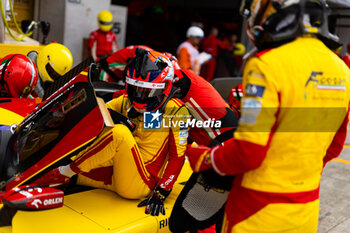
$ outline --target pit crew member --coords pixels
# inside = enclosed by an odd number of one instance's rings
[[[113,24],[113,16],[111,12],[107,10],[104,10],[99,13],[97,18],[98,24],[99,29],[92,32],[90,34],[88,42],[88,47],[90,56],[92,56],[95,61],[98,62],[100,58],[108,55],[118,50],[117,37],[115,33],[111,31]]]
[[[9,54],[0,60],[0,97],[4,97],[23,98],[29,97],[32,92],[38,81],[38,72],[36,66],[33,61],[26,56],[21,54]]]
[[[246,63],[243,75],[244,96],[242,100],[241,117],[234,138],[212,149],[205,147],[190,148],[187,152],[193,171],[201,171],[212,168],[220,175],[236,175],[226,206],[226,213],[222,232],[317,232],[319,205],[319,192],[321,175],[323,167],[328,160],[337,156],[341,152],[347,131],[350,81],[350,71],[343,61],[329,48],[337,37],[330,34],[327,28],[328,8],[324,0],[310,1],[243,0],[242,13],[248,17],[248,33],[260,51]]]

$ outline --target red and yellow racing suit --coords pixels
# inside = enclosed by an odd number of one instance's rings
[[[198,75],[191,70],[179,69],[181,70],[175,70],[175,76],[177,80],[173,85],[180,88],[182,94],[181,99],[184,103],[193,117],[199,121],[220,121],[220,127],[215,127],[215,124],[208,127],[197,127],[191,128],[189,136],[191,140],[201,145],[208,145],[221,134],[225,133],[228,135],[220,142],[233,136],[233,130],[236,128],[238,120],[236,115],[230,110],[228,105],[213,86],[203,78]]]
[[[212,152],[214,169],[220,174],[237,175],[227,201],[223,232],[276,232],[301,233],[317,231],[319,204],[319,191],[321,174],[325,162],[339,155],[341,151],[346,136],[350,95],[350,71],[341,59],[325,46],[322,42],[315,38],[306,36],[298,38],[294,41],[274,49],[262,51],[248,61],[243,74],[243,84],[245,92],[242,103],[242,113],[239,125],[235,133],[235,138],[225,142],[223,146],[218,147]]]
[[[79,174],[78,179],[79,184],[108,189],[116,192],[123,197],[130,199],[138,199],[148,195],[151,190],[157,185],[167,190],[172,188],[181,170],[185,159],[184,154],[187,143],[188,129],[179,124],[180,121],[186,122],[189,114],[186,108],[179,99],[172,99],[167,102],[162,117],[178,124],[163,124],[160,129],[145,129],[142,115],[131,120],[136,124],[136,129],[132,134],[127,127],[121,124],[117,124],[114,128],[103,135],[92,145],[77,155],[75,160],[71,164],[72,170]],[[130,105],[127,95],[123,95],[105,104],[109,108],[126,115]]]

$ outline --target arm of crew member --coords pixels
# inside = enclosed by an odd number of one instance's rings
[[[118,45],[116,41],[113,41],[112,48],[112,53],[116,52],[117,50],[118,52]]]
[[[180,49],[178,55],[178,62],[181,68],[184,69],[191,69],[192,67],[190,56],[189,52],[188,52],[187,48],[184,47]]]
[[[263,162],[266,156],[271,141],[274,135],[274,130],[276,126],[280,103],[278,84],[274,80],[271,73],[268,72],[269,68],[257,58],[252,58],[247,64],[243,76],[243,84],[245,91],[245,96],[242,100],[242,113],[238,127],[233,138],[227,141],[222,145],[213,148],[211,152],[211,159],[214,170],[221,175],[233,175],[246,172],[258,168]]]
[[[339,156],[343,148],[347,133],[347,128],[349,120],[349,109],[348,111],[344,119],[344,120],[336,133],[332,141],[332,142],[328,148],[326,154],[323,159],[323,166],[325,166],[327,162]]]
[[[97,47],[97,41],[94,41],[94,42],[91,49],[91,54],[94,60],[94,61],[98,61],[98,58],[96,53]]]

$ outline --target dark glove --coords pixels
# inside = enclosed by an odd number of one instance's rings
[[[148,198],[144,200],[138,204],[138,207],[141,207],[146,206],[145,212],[146,214],[150,214],[153,216],[158,216],[160,212],[161,213],[165,216],[164,202],[168,195],[170,194],[171,190],[168,191],[158,186],[156,186],[156,187],[153,191],[152,195]]]

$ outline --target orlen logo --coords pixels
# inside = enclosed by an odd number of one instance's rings
[[[158,87],[162,88],[163,87],[163,83],[159,84],[154,83],[153,85],[152,83],[152,87]]]
[[[38,210],[39,206],[40,205],[42,204],[42,201],[39,199],[36,199],[32,201],[31,205],[35,206]]]
[[[45,206],[55,205],[63,203],[63,199],[64,198],[61,197],[57,198],[45,199],[43,205],[44,203],[44,207]]]
[[[43,201],[39,199],[34,199],[31,203],[31,205],[35,207],[37,209],[44,207],[45,208],[49,208],[60,205],[62,202],[63,204],[63,198],[61,197],[56,198],[44,199]]]

